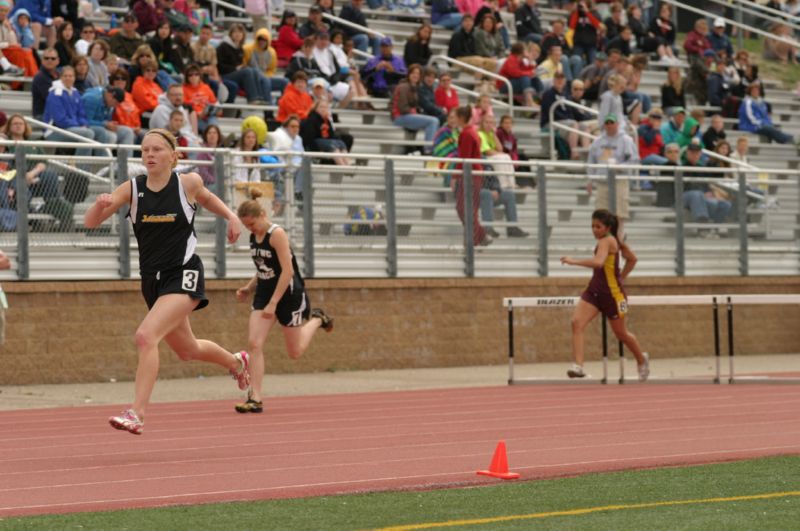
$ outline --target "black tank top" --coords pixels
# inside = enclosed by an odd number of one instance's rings
[[[161,271],[182,267],[195,253],[197,240],[193,225],[196,207],[189,203],[183,186],[177,173],[173,172],[170,176],[168,183],[162,190],[155,192],[146,187],[147,175],[141,175],[132,180],[131,202],[129,216],[132,222],[139,249],[140,274],[154,274]]]
[[[270,244],[270,238],[274,230],[280,227],[273,223],[268,230],[262,242],[258,243],[255,234],[251,234],[250,239],[250,248],[251,256],[257,270],[257,281],[259,289],[265,289],[270,292],[274,291],[281,273],[282,269],[277,252]],[[294,253],[290,249],[294,272],[293,279],[287,291],[290,294],[296,287],[302,287],[304,283],[298,267]]]

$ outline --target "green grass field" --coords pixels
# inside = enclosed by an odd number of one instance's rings
[[[0,521],[0,529],[254,529],[307,530],[370,529],[396,526],[402,529],[612,529],[616,530],[671,529],[798,529],[800,519],[800,456],[785,456],[713,465],[586,475],[563,479],[501,483],[493,486],[414,492],[392,492],[356,495],[165,508],[5,519]]]

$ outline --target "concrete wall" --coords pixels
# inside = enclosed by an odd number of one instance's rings
[[[574,296],[580,293],[588,279],[573,279],[309,280],[307,284],[313,306],[323,306],[336,320],[333,334],[320,332],[303,358],[294,362],[286,356],[280,329],[272,331],[266,347],[267,373],[500,364],[507,360],[507,311],[500,306],[502,296]],[[146,312],[137,281],[98,281],[94,282],[4,282],[11,308],[7,312],[6,343],[0,350],[0,385],[127,380],[134,377],[137,357],[131,337]],[[630,326],[654,358],[712,354],[713,337],[710,308],[688,307],[642,307],[631,310]],[[800,352],[800,306],[756,306],[736,309],[736,354]],[[570,308],[515,311],[517,362],[570,360]],[[628,295],[720,293],[800,293],[800,277],[743,278],[631,278],[627,284]],[[233,293],[242,281],[208,281],[207,287],[211,305],[192,316],[192,325],[198,337],[214,340],[232,351],[246,348],[249,305],[235,302]],[[223,370],[200,362],[181,362],[164,345],[161,352],[161,378],[224,374]],[[596,320],[587,334],[587,357],[599,357],[599,325]],[[725,325],[723,310],[723,350]]]

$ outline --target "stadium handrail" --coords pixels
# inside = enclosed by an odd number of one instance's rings
[[[207,0],[212,4],[216,6],[225,8],[234,11],[247,14],[247,11],[243,7],[221,0]]]
[[[735,10],[739,10],[743,13],[746,13],[758,18],[775,23],[788,25],[794,29],[800,29],[800,25],[797,24],[785,19],[779,19],[764,13],[760,13],[746,6],[747,4],[754,5],[759,5],[749,1],[739,0],[735,2],[739,4],[739,8],[731,6],[731,3],[724,0],[707,0],[707,1],[728,7]],[[782,13],[792,18],[798,18],[792,16],[788,13]]]
[[[27,116],[23,118],[29,123],[48,130],[52,132],[58,132],[58,133],[73,139],[79,142],[91,144],[98,146],[102,146],[97,149],[105,149],[107,156],[111,157],[112,155],[111,150],[101,143],[81,136],[64,129],[59,128],[51,124]]]
[[[481,68],[471,65],[445,55],[440,54],[431,57],[428,62],[428,66],[433,65],[438,60],[440,60],[480,74],[487,77],[503,82],[507,86],[508,92],[508,101],[506,105],[508,106],[510,110],[513,109],[513,88],[508,78]]]
[[[337,16],[332,15],[328,13],[322,13],[323,18],[330,20],[334,22],[338,25],[346,26],[353,29],[358,30],[362,33],[369,34],[377,37],[384,38],[387,36],[383,33],[378,31],[352,22],[344,19]]]
[[[587,136],[593,140],[597,138],[597,136],[568,126],[564,124],[557,123],[554,119],[554,112],[557,106],[570,106],[581,110],[595,116],[599,116],[599,110],[573,102],[563,97],[557,97],[556,102],[550,107],[549,112],[548,132],[550,139],[550,159],[553,160],[557,159],[557,153],[555,145],[555,128],[563,129],[583,136]]]
[[[749,6],[753,9],[762,11],[769,14],[786,19],[799,19],[796,15],[786,12],[772,8],[764,4],[760,4],[751,0],[736,0],[736,3],[740,4],[744,6]]]

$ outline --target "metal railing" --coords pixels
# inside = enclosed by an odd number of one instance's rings
[[[322,13],[323,18],[332,21],[336,23],[336,25],[345,26],[357,30],[362,33],[381,38],[385,38],[387,36],[385,34],[380,32],[344,19],[337,16],[332,15],[328,13]]]
[[[437,55],[431,57],[428,62],[428,65],[432,65],[439,60],[479,74],[504,83],[507,88],[508,92],[507,96],[508,100],[507,105],[510,111],[512,110],[514,105],[513,88],[508,78],[481,68],[471,65],[445,55]]]

